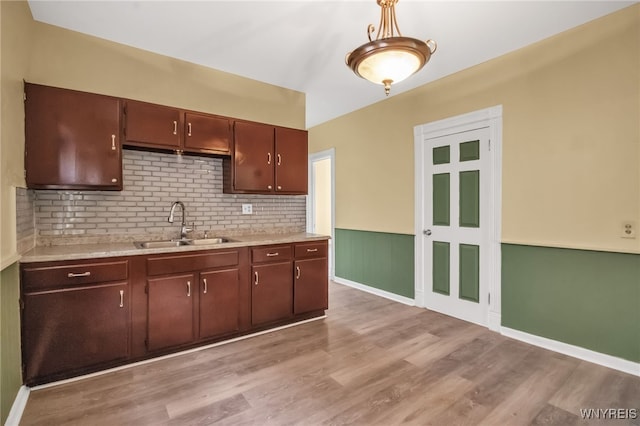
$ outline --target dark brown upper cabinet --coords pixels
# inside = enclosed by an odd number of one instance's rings
[[[234,140],[231,158],[224,162],[225,171],[224,178],[224,192],[229,193],[290,194],[307,194],[307,162],[308,148],[307,131],[272,126],[264,124],[249,122],[235,121],[234,126]]]
[[[127,100],[125,107],[124,143],[127,145],[160,149],[166,149],[183,152],[224,155],[229,155],[229,148],[231,137],[231,127],[230,120],[226,118],[208,114],[185,111],[175,108],[137,101]]]
[[[122,169],[120,135],[121,102],[118,98],[28,83],[25,84],[25,166],[27,187],[37,189],[73,189],[122,190]]]

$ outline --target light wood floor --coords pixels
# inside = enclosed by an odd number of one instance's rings
[[[330,308],[325,319],[244,340],[31,393],[21,425],[236,425],[329,424],[392,425],[401,423],[419,425],[509,425],[550,424],[555,425],[586,424],[639,425],[640,419],[584,422],[580,417],[580,408],[640,408],[640,378],[531,346],[499,335],[484,328],[419,308],[410,307],[332,283],[330,287]]]

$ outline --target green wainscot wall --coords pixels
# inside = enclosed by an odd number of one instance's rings
[[[19,271],[18,262],[1,271],[0,276],[0,397],[0,424],[4,424],[22,383],[21,372],[20,331],[19,288]]]
[[[414,236],[412,235],[341,229],[335,229],[335,276],[409,298],[414,298]]]
[[[640,255],[619,253],[502,244],[502,325],[511,328],[635,362],[640,362]]]

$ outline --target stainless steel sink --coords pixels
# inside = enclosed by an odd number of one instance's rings
[[[178,247],[182,246],[193,245],[212,245],[224,243],[232,241],[232,240],[226,238],[220,237],[213,238],[194,239],[174,240],[146,241],[137,241],[133,243],[135,247],[141,249],[164,248]]]
[[[224,243],[232,241],[231,240],[221,237],[216,237],[214,238],[195,239],[191,240],[190,244],[195,245],[206,245],[219,244]]]
[[[161,241],[140,241],[134,242],[134,247],[141,249],[162,248],[177,247],[191,244],[189,240],[163,240]]]

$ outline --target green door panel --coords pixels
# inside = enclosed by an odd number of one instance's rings
[[[479,214],[480,204],[479,183],[480,183],[478,170],[471,171],[460,172],[459,192],[459,209],[460,207],[459,224],[462,227],[469,227],[478,228],[480,225]]]
[[[476,245],[460,244],[459,249],[459,298],[462,299],[475,302],[479,302],[479,251],[480,247]]]
[[[433,174],[433,225],[450,226],[450,173]]]
[[[433,241],[433,260],[432,269],[433,275],[432,279],[433,283],[433,291],[441,294],[450,295],[450,243],[446,242]]]

